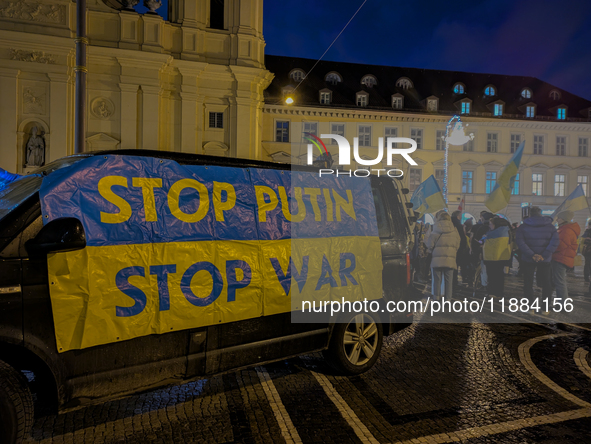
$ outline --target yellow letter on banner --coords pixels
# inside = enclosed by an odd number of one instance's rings
[[[333,203],[332,199],[330,195],[330,189],[325,188],[323,189],[322,189],[326,205],[327,217],[327,221],[332,222],[333,220]]]
[[[119,213],[110,213],[100,212],[101,220],[102,223],[108,223],[112,224],[125,222],[131,217],[132,211],[130,204],[124,199],[113,192],[111,188],[115,185],[122,186],[128,188],[128,183],[127,178],[120,176],[107,176],[100,179],[98,183],[98,191],[102,197],[112,204],[119,208]]]
[[[216,221],[225,221],[223,212],[231,209],[235,206],[236,200],[236,193],[233,185],[229,183],[222,183],[213,181],[213,201]],[[221,200],[221,195],[224,190],[226,191],[226,200],[224,201]]]
[[[266,222],[266,213],[275,209],[278,203],[278,199],[276,194],[272,188],[265,186],[255,186],[255,191],[257,202],[259,222]],[[265,202],[265,195],[269,196],[270,202],[268,203]]]
[[[313,210],[315,217],[315,221],[321,221],[322,219],[321,212],[318,204],[318,200],[317,199],[321,192],[322,191],[318,188],[306,188],[308,187],[304,188],[304,192],[310,196],[310,201],[312,205]]]
[[[147,221],[157,221],[157,215],[155,202],[154,189],[155,187],[162,188],[162,179],[158,178],[138,178],[134,177],[132,180],[132,185],[135,187],[141,187],[144,201],[145,219]]]
[[[297,202],[298,208],[298,213],[292,216],[289,206],[289,202],[285,188],[285,187],[279,185],[279,193],[281,200],[283,213],[287,221],[296,222],[300,222],[305,219],[306,213],[306,208],[302,198],[302,191],[301,187],[294,187],[293,190],[294,196]]]
[[[178,219],[185,222],[190,223],[198,222],[206,216],[209,209],[209,197],[207,188],[201,183],[193,179],[181,179],[173,184],[170,189],[168,195],[168,203],[172,214]],[[189,214],[182,212],[179,205],[180,193],[186,188],[192,188],[198,191],[199,195],[199,208],[195,213]]]
[[[333,195],[335,202],[335,208],[337,221],[341,221],[341,213],[340,209],[342,208],[352,219],[356,220],[356,217],[353,204],[353,199],[352,194],[350,190],[346,190],[346,195],[347,193],[348,200],[346,200],[342,197],[333,189]]]

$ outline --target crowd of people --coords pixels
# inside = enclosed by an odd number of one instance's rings
[[[462,223],[462,211],[456,211],[450,214],[443,210],[436,214],[434,224],[420,222],[415,224],[413,244],[411,251],[411,263],[415,281],[424,284],[431,283],[433,297],[452,299],[455,290],[464,287],[490,295],[504,297],[505,277],[516,259],[518,266],[517,275],[523,277],[523,294],[531,301],[534,297],[534,275],[537,286],[542,288],[542,298],[551,297],[555,289],[557,298],[568,298],[567,271],[574,269],[576,255],[581,254],[584,258],[584,282],[591,282],[591,219],[582,236],[580,226],[572,221],[575,214],[571,211],[563,211],[556,216],[557,228],[552,217],[543,216],[540,207],[531,207],[529,216],[520,223],[511,224],[504,218],[486,211],[480,212],[480,220],[475,225],[471,218]]]

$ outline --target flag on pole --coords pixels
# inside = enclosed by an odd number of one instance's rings
[[[465,203],[464,199],[466,198],[462,197],[462,200],[461,200],[457,210],[463,213],[464,211],[464,207]]]
[[[442,192],[436,180],[432,174],[429,178],[428,178],[416,188],[412,196],[411,201],[413,204],[413,210],[421,214],[419,217],[427,213],[434,213],[442,209],[447,208]]]
[[[555,211],[552,216],[554,220],[560,212],[565,211],[573,211],[573,212],[587,208],[588,208],[588,203],[581,184],[579,184],[575,189]]]
[[[518,173],[521,160],[524,148],[525,141],[522,141],[514,154],[499,176],[494,188],[484,203],[487,208],[493,213],[497,213],[508,205],[515,180],[515,178]]]

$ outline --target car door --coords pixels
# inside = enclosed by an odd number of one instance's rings
[[[48,277],[47,256],[31,256],[22,247],[20,260],[22,264],[22,292],[24,341],[27,347],[47,355],[46,359],[54,360],[61,372],[58,376],[58,390],[61,403],[71,402],[77,404],[85,400],[132,392],[151,386],[156,386],[166,381],[182,380],[187,375],[187,354],[191,332],[187,330],[172,332],[166,334],[145,336],[129,340],[60,353],[56,344]],[[34,236],[42,226],[40,214],[23,232],[23,241]],[[83,319],[72,319],[71,322],[83,322]],[[198,357],[194,357],[194,364],[198,365]]]

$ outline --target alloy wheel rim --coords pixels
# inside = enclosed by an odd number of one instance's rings
[[[367,363],[375,354],[377,346],[378,334],[378,328],[376,323],[370,316],[363,314],[359,314],[354,317],[346,327],[343,342],[343,347],[345,355],[350,363],[357,366]]]

